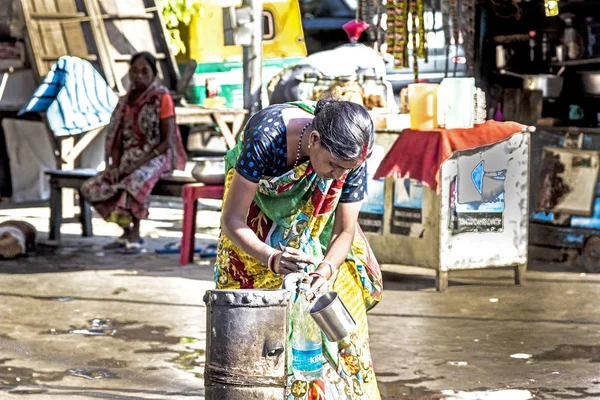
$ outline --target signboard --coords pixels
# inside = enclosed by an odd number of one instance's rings
[[[490,167],[486,165],[486,159],[479,156],[466,156],[458,158],[458,175],[451,184],[450,199],[450,212],[449,227],[454,234],[469,232],[503,232],[503,215],[505,207],[505,190],[504,186],[507,169],[499,169],[495,166]],[[496,164],[490,161],[487,164]]]
[[[368,179],[368,194],[363,203],[360,212],[358,221],[360,226],[364,232],[369,232],[379,234],[383,233],[384,198],[384,180],[378,180]]]
[[[423,187],[421,182],[411,179],[396,179],[394,183],[394,197],[392,214],[391,218],[390,233],[395,234],[416,237],[422,237],[423,233],[422,193]]]
[[[373,149],[373,153],[367,164],[367,193],[361,207],[358,221],[360,226],[363,231],[378,234],[383,234],[383,223],[385,196],[384,187],[384,179],[375,180],[373,177],[384,155],[384,150],[382,146],[375,145]]]

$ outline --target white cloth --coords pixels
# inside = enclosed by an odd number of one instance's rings
[[[12,181],[13,194],[11,200],[16,203],[31,201],[45,200],[49,198],[50,190],[48,180],[44,173],[48,170],[56,168],[56,163],[50,138],[50,134],[45,124],[41,122],[6,118],[1,121],[4,129]]]
[[[17,241],[21,249],[23,254],[26,252],[26,245],[25,236],[23,232],[19,229],[13,226],[0,226],[0,236],[6,233],[15,238]]]
[[[336,48],[311,54],[302,60],[298,62],[298,65],[309,65],[315,68],[325,75],[330,76],[346,76],[356,74],[357,69],[366,68],[374,68],[378,77],[386,77],[386,71],[384,59],[377,51],[363,44],[346,44]]]

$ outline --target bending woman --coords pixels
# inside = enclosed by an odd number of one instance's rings
[[[369,350],[366,312],[380,300],[382,286],[380,269],[357,222],[360,206],[366,190],[366,159],[370,153],[374,140],[373,122],[364,107],[350,102],[321,100],[316,106],[311,103],[292,103],[270,106],[256,113],[250,118],[236,147],[226,154],[227,171],[222,226],[215,269],[215,280],[219,289],[280,288],[285,275],[302,270],[312,273],[311,291],[324,291],[330,286],[337,292],[358,324],[345,347],[323,340],[323,373],[317,381],[307,382],[294,378],[290,367],[288,372],[287,399],[331,400],[346,399],[376,400],[380,398]]]
[[[140,246],[140,220],[148,217],[150,193],[162,175],[176,169],[184,169],[186,156],[175,121],[174,104],[168,90],[155,82],[157,74],[156,59],[149,53],[144,52],[133,55],[129,74],[131,87],[127,95],[120,100],[112,116],[106,141],[107,168],[96,176],[86,181],[81,188],[82,194],[94,207],[105,220],[117,223],[124,231],[123,235],[114,242],[105,246],[106,249],[124,247],[124,253],[138,253]]]

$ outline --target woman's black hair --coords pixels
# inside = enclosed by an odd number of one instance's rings
[[[370,156],[374,142],[374,124],[367,110],[359,104],[347,101],[339,101],[331,99],[323,99],[318,101],[315,111],[315,117],[312,123],[313,127],[320,135],[321,145],[331,152],[333,156],[341,160],[348,161],[364,160]]]
[[[133,55],[130,62],[130,67],[134,64],[137,59],[142,58],[146,60],[150,66],[152,71],[155,77],[158,73],[158,71],[156,63],[156,58],[151,53],[147,52],[140,52]]]

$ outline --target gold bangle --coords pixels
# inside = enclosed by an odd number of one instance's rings
[[[155,148],[154,147],[153,151],[156,156],[160,156],[162,154]]]

